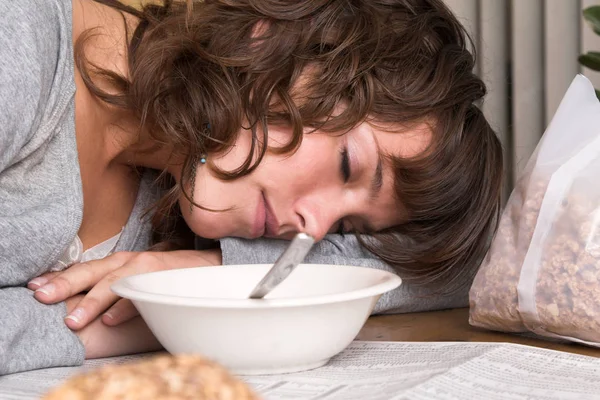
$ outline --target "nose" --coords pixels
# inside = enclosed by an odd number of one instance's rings
[[[297,205],[296,209],[296,213],[298,217],[298,221],[299,231],[309,234],[317,241],[321,241],[329,231],[333,225],[343,217],[343,213],[340,207],[336,205],[334,201],[327,202],[305,201]]]

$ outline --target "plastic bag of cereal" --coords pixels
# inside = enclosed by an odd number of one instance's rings
[[[571,85],[510,198],[501,218],[498,231],[486,258],[477,274],[470,292],[470,324],[494,330],[517,332],[531,331],[543,336],[558,337],[589,344],[600,344],[600,106],[591,83],[584,76],[577,76]]]

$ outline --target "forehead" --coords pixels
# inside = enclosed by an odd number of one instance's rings
[[[386,157],[405,159],[409,159],[417,157],[423,154],[431,143],[433,133],[433,129],[431,123],[427,121],[422,121],[409,124],[389,123],[370,123],[371,128],[380,153]]]

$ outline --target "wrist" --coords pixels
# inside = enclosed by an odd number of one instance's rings
[[[160,253],[161,261],[166,269],[181,268],[189,268],[205,266],[217,266],[222,265],[222,254],[220,249],[212,249],[208,250],[180,250]]]
[[[154,336],[145,323],[140,316],[115,327],[110,327],[106,325],[98,318],[81,330],[76,332],[85,347],[85,358],[89,359],[110,357],[161,350],[162,346]]]

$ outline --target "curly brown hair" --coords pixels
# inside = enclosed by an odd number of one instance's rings
[[[396,195],[408,214],[406,223],[360,238],[365,247],[390,265],[406,280],[421,283],[441,283],[448,289],[474,275],[496,230],[501,204],[503,161],[501,144],[476,103],[486,94],[485,84],[473,73],[474,55],[468,50],[469,38],[461,24],[441,0],[254,0],[154,1],[138,8],[125,5],[117,0],[94,0],[140,19],[138,26],[128,36],[129,77],[97,68],[85,59],[84,36],[75,45],[76,62],[90,91],[107,103],[131,112],[158,143],[167,143],[186,157],[179,185],[173,185],[154,211],[155,241],[176,243],[178,216],[177,197],[193,176],[198,155],[223,151],[233,144],[243,122],[252,128],[254,146],[244,164],[234,171],[219,171],[221,179],[233,179],[253,172],[267,149],[260,147],[268,133],[268,123],[285,123],[292,127],[290,143],[277,151],[292,152],[300,144],[305,126],[328,133],[342,133],[365,121],[406,126],[421,121],[431,121],[433,139],[427,151],[412,159],[393,159]],[[313,72],[299,102],[291,89],[309,65]],[[102,91],[95,83],[96,78],[109,82],[118,93]],[[343,112],[333,115],[334,107],[344,102]],[[271,107],[276,97],[279,107]]]

